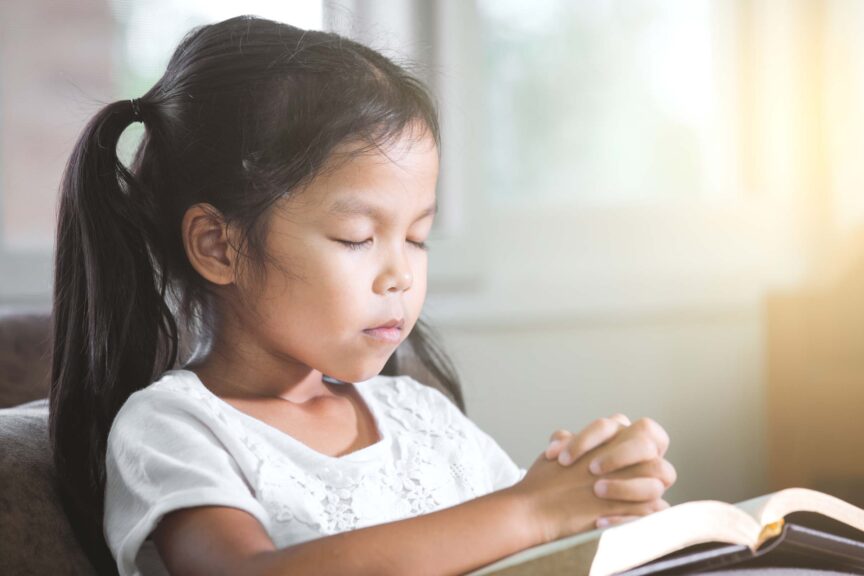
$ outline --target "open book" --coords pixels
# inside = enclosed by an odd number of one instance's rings
[[[785,554],[786,561],[816,557],[864,574],[864,510],[824,493],[800,488],[791,488],[734,505],[717,501],[697,501],[681,504],[643,518],[604,530],[582,533],[520,552],[474,572],[469,575],[528,576],[564,575],[603,576],[625,572],[632,576],[641,576],[669,570],[717,568],[762,556]],[[846,538],[786,522],[787,516],[800,512],[814,513],[848,530],[851,537]]]

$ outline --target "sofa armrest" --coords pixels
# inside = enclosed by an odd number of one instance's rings
[[[0,411],[0,526],[0,574],[8,575],[41,574],[64,575],[92,575],[96,574],[74,537],[59,500],[48,437],[48,406],[47,399]]]
[[[49,389],[51,364],[50,359],[50,314],[46,311],[25,312],[0,309],[0,408],[14,406],[37,399],[46,397]]]

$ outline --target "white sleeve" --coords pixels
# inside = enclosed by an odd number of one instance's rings
[[[520,468],[489,434],[480,429],[473,421],[465,417],[465,425],[471,432],[479,446],[489,472],[493,490],[500,490],[511,486],[523,478],[526,473],[525,469]]]
[[[448,412],[451,420],[456,423],[465,431],[467,436],[477,444],[491,483],[493,492],[513,485],[525,475],[526,470],[520,468],[489,434],[485,432],[459,410],[453,402],[437,389],[417,383],[417,385],[431,391],[431,395],[435,399],[431,402],[438,409]]]
[[[246,511],[255,517],[268,529],[269,519],[264,509],[253,495],[236,462],[205,420],[204,412],[197,410],[193,401],[169,392],[152,393],[146,389],[129,398],[116,417],[109,434],[106,457],[106,483],[104,517],[104,533],[122,576],[140,574],[135,560],[143,543],[164,515],[178,509],[207,505],[232,507]]]

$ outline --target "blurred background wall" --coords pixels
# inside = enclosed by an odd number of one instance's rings
[[[83,123],[106,102],[140,96],[161,73],[174,46],[190,27],[245,12],[347,34],[412,65],[440,99],[444,133],[439,219],[432,244],[428,318],[437,326],[463,377],[470,415],[524,466],[530,465],[556,427],[579,429],[594,418],[618,412],[660,420],[673,439],[669,457],[679,470],[679,481],[668,497],[674,502],[697,498],[742,499],[791,484],[815,486],[860,503],[864,494],[864,235],[864,4],[855,0],[444,0],[244,1],[184,0],[0,0],[0,307],[49,307],[57,187],[66,158]],[[130,151],[141,128],[135,125],[123,139]]]

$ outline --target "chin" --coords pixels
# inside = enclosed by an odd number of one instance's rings
[[[368,362],[361,365],[334,367],[331,371],[322,370],[321,372],[332,378],[345,382],[355,383],[364,381],[372,378],[380,374],[384,367],[387,359],[386,358],[382,361]]]
[[[398,345],[377,348],[372,350],[365,348],[343,349],[321,358],[321,365],[307,364],[316,368],[319,372],[339,381],[353,383],[368,380],[380,374],[389,360],[398,349]],[[339,360],[327,362],[330,358],[338,358]]]

